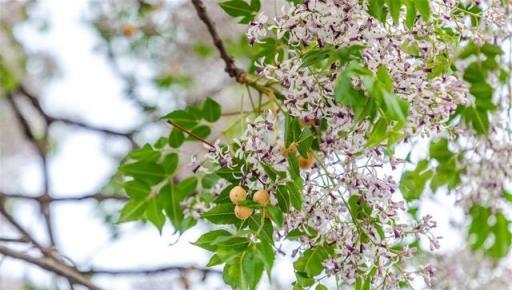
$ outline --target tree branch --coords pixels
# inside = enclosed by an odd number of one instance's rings
[[[212,148],[216,148],[215,147],[213,144],[206,140],[198,136],[185,128],[181,126],[175,122],[171,120],[167,120],[168,123],[174,127],[187,134],[193,138],[207,145]]]
[[[76,270],[53,259],[48,258],[44,257],[40,258],[36,258],[24,253],[18,252],[8,248],[0,245],[0,254],[5,256],[24,261],[37,266],[41,268],[54,273],[58,275],[66,278],[70,281],[74,283],[82,285],[86,287],[91,290],[103,290],[99,287],[90,282],[89,280]]]
[[[128,200],[128,197],[123,195],[119,195],[99,193],[95,193],[91,194],[87,194],[74,196],[56,197],[48,197],[45,201],[49,203],[56,202],[69,202],[89,200],[95,200],[99,202],[106,200],[119,200],[121,201]],[[41,202],[42,197],[38,196],[34,196],[23,194],[14,193],[14,194],[0,192],[0,197],[15,199],[32,200],[37,202]]]
[[[249,76],[247,72],[236,66],[233,58],[228,54],[222,41],[216,29],[213,21],[208,14],[203,1],[199,0],[191,0],[192,3],[196,11],[198,16],[202,21],[206,25],[213,42],[220,54],[220,56],[223,60],[225,64],[225,70],[229,76],[235,79],[239,83],[249,86],[265,95],[270,99],[273,100],[277,97],[282,99],[284,97],[280,92],[269,86],[260,84],[255,80]]]
[[[117,269],[119,270],[106,269],[94,268],[88,271],[80,272],[85,275],[109,275],[113,276],[130,275],[153,275],[168,272],[183,272],[196,271],[200,272],[204,274],[210,274],[221,275],[222,272],[214,269],[206,268],[200,268],[193,266],[165,266],[161,267],[152,268],[144,269]]]
[[[133,139],[133,135],[137,132],[135,130],[127,132],[120,132],[105,128],[98,127],[91,125],[78,121],[62,117],[55,117],[48,114],[43,108],[37,96],[31,93],[22,85],[18,88],[18,92],[26,96],[32,104],[44,119],[48,125],[55,122],[60,122],[65,124],[82,128],[90,131],[94,131],[105,134],[127,138],[131,143],[136,145]]]
[[[247,74],[245,71],[237,67],[234,60],[227,52],[221,39],[216,30],[215,25],[213,21],[209,16],[206,10],[204,3],[200,0],[191,0],[196,10],[198,16],[203,22],[206,25],[209,32],[215,45],[226,65],[225,70],[229,75],[230,77],[235,78],[237,82],[242,83],[246,83]]]

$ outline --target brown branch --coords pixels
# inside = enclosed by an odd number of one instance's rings
[[[206,140],[198,136],[180,125],[175,122],[171,120],[167,120],[168,123],[174,127],[187,134],[193,138],[211,147],[211,148],[215,148],[215,146],[213,144]]]
[[[215,25],[213,21],[209,16],[206,10],[204,3],[200,0],[190,0],[194,6],[198,16],[203,22],[206,25],[209,32],[216,47],[225,63],[225,70],[229,75],[230,77],[235,78],[237,82],[241,83],[245,83],[247,78],[247,73],[243,70],[237,67],[233,58],[228,54],[220,37],[216,30]]]
[[[193,266],[165,266],[161,267],[152,268],[144,269],[121,269],[117,270],[107,269],[94,268],[88,271],[80,272],[85,275],[109,275],[113,276],[130,275],[153,275],[168,272],[187,272],[196,271],[200,272],[204,274],[212,274],[221,275],[222,272],[214,269],[206,268],[200,268]]]
[[[45,247],[37,241],[33,237],[22,225],[17,222],[13,216],[8,213],[4,205],[4,201],[0,199],[0,214],[3,215],[6,220],[21,234],[23,238],[27,240],[31,243],[37,248],[45,255],[49,257],[53,257],[52,253],[51,255],[51,250],[47,247]]]
[[[27,243],[31,242],[25,237],[17,238],[12,238],[0,237],[0,242],[7,243]]]
[[[278,91],[270,86],[258,83],[256,80],[249,76],[247,72],[236,66],[233,58],[228,54],[222,41],[215,27],[214,22],[208,14],[203,1],[199,0],[191,0],[192,3],[196,11],[198,16],[202,21],[206,25],[213,42],[225,64],[225,70],[230,77],[234,78],[237,82],[251,87],[261,93],[265,95],[273,101],[276,97],[283,100],[284,96]]]
[[[0,192],[0,197],[14,199],[33,200],[31,201],[41,202],[42,198],[46,202],[50,203],[55,202],[68,202],[90,200],[95,200],[99,202],[106,200],[119,200],[121,201],[128,200],[128,197],[123,195],[119,195],[99,193],[87,194],[75,196],[53,197],[49,197],[45,198],[40,196],[30,196],[32,195],[14,193],[14,194]]]
[[[5,256],[24,261],[31,264],[35,265],[41,268],[54,273],[60,276],[64,277],[73,283],[79,284],[84,286],[91,290],[103,290],[99,287],[90,282],[87,278],[73,268],[59,262],[53,259],[48,258],[44,257],[39,258],[33,257],[27,254],[10,249],[1,245],[0,246],[0,254]]]
[[[67,118],[61,117],[56,117],[52,116],[45,111],[42,106],[40,102],[38,97],[30,92],[23,86],[18,87],[18,92],[26,96],[29,100],[46,122],[47,126],[55,122],[60,122],[65,124],[82,128],[91,131],[93,131],[109,135],[117,136],[127,138],[131,143],[136,145],[133,139],[133,135],[137,132],[134,130],[127,132],[120,132],[105,128],[95,126],[91,125],[78,121]]]

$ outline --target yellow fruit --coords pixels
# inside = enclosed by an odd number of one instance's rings
[[[291,154],[293,155],[297,153],[298,149],[296,144],[294,143],[292,143],[287,149],[285,145],[281,145],[280,148],[280,152],[283,157],[288,158],[289,154]]]
[[[128,24],[124,24],[122,28],[122,33],[125,37],[130,38],[136,33],[137,29],[134,25],[127,23]]]
[[[288,156],[288,150],[285,145],[281,145],[280,148],[280,153],[283,157],[287,158]]]
[[[229,196],[231,201],[235,204],[237,204],[243,201],[247,198],[247,193],[243,187],[239,186],[235,186],[235,187],[231,189]]]
[[[253,201],[259,204],[264,206],[268,205],[269,201],[269,194],[266,190],[260,189],[253,195]]]
[[[298,150],[297,145],[294,143],[292,143],[288,148],[288,154],[296,154]]]
[[[239,219],[244,220],[248,218],[252,215],[253,211],[253,209],[244,206],[236,205],[235,208],[234,213],[235,211],[235,216]]]
[[[304,169],[308,169],[313,167],[315,163],[315,161],[314,156],[312,152],[308,152],[307,157],[308,158],[301,157],[300,155],[298,159],[300,168]]]

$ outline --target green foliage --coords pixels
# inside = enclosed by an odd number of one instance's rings
[[[374,120],[379,117],[374,124],[373,129],[369,135],[367,146],[371,147],[378,145],[387,140],[389,146],[402,138],[401,129],[406,120],[408,113],[408,103],[396,95],[393,91],[392,80],[385,66],[380,66],[375,75],[366,68],[362,67],[359,63],[352,61],[347,66],[338,78],[335,89],[336,102],[349,106],[353,109],[357,120],[361,121],[365,119]],[[363,82],[364,90],[355,88],[352,82],[353,78],[359,78]]]
[[[472,106],[460,106],[457,110],[456,115],[460,116],[465,123],[471,125],[478,134],[487,135],[489,131],[489,115],[496,110],[496,106],[493,102],[493,98],[494,90],[487,80],[491,72],[498,72],[502,70],[496,59],[497,56],[503,54],[501,48],[495,45],[487,43],[481,47],[471,42],[457,55],[461,59],[465,59],[473,56],[478,58],[468,65],[464,72],[464,78],[470,85],[470,93],[475,97],[475,104]]]
[[[245,24],[250,23],[254,18],[261,7],[260,0],[251,0],[249,4],[243,0],[228,0],[219,4],[222,9],[229,15],[236,18],[240,17],[240,23]]]
[[[473,250],[479,250],[488,256],[494,259],[499,259],[504,257],[509,253],[512,241],[512,234],[510,228],[510,222],[506,217],[503,212],[478,205],[474,205],[470,210],[472,221],[468,231],[470,245]]]
[[[400,189],[405,200],[409,201],[419,199],[424,189],[427,182],[432,178],[433,172],[431,169],[428,169],[428,162],[429,161],[425,160],[420,161],[415,169],[411,171],[405,171],[402,175],[400,182]]]
[[[446,186],[450,191],[461,183],[460,175],[464,172],[464,168],[459,165],[459,161],[462,155],[451,151],[448,146],[448,140],[444,138],[436,142],[434,140],[430,145],[429,154],[429,158],[419,161],[415,169],[406,171],[402,174],[400,182],[400,189],[402,194],[407,201],[418,200],[425,189],[427,183],[430,183],[430,190],[435,191],[442,186]]]
[[[319,247],[313,248],[306,250],[302,256],[294,262],[294,266],[297,280],[296,282],[299,286],[304,287],[311,287],[314,283],[314,278],[323,272],[324,268],[322,263],[326,259],[333,253],[333,248],[326,246],[324,247]]]
[[[406,13],[404,21],[405,25],[410,29],[412,29],[417,19],[418,13],[425,22],[430,21],[431,12],[430,1],[428,0],[368,0],[368,13],[380,22],[385,23],[387,19],[388,12],[394,23],[394,24],[398,24],[400,20],[400,13],[404,5],[405,7]]]

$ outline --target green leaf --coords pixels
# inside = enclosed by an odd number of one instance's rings
[[[150,144],[145,144],[142,148],[136,149],[129,153],[128,156],[129,158],[141,161],[156,162],[160,156],[160,152],[156,150],[154,150]]]
[[[291,204],[295,209],[300,210],[302,209],[303,202],[302,191],[302,186],[299,185],[294,182],[288,182],[288,190]]]
[[[310,128],[304,128],[299,137],[299,139],[297,142],[297,147],[300,154],[301,155],[305,158],[309,157],[308,156],[308,152],[310,152],[313,139],[313,136]]]
[[[199,125],[201,126],[194,127],[191,131],[193,134],[203,139],[205,139],[210,135],[211,131],[210,127],[205,125]],[[197,141],[194,137],[190,136],[187,139],[187,140],[192,141]]]
[[[241,271],[242,269],[240,265],[241,263],[241,258],[244,256],[240,256],[226,263],[226,264],[224,268],[223,275],[223,279],[225,283],[229,285],[234,289],[239,288],[243,290],[247,289],[247,285],[245,281],[241,281],[243,280],[243,276]]]
[[[315,288],[315,290],[328,290],[328,289],[325,285],[321,284],[318,284]]]
[[[185,134],[180,130],[176,128],[173,128],[168,139],[168,143],[171,147],[176,148],[178,148],[184,143],[185,139]]]
[[[141,200],[145,198],[149,195],[150,191],[150,187],[146,184],[143,182],[136,180],[130,180],[132,181],[124,182],[123,186],[126,192],[131,198]]]
[[[482,69],[481,64],[477,62],[474,62],[469,65],[466,68],[463,76],[464,80],[469,81],[467,82],[473,83],[480,82],[487,79],[487,71]]]
[[[181,227],[184,217],[183,212],[180,205],[181,198],[175,193],[173,184],[168,184],[161,188],[160,192],[160,196],[163,201],[164,210],[176,230],[181,231]]]
[[[121,211],[120,216],[118,222],[119,223],[141,219],[143,217],[147,204],[148,203],[144,200],[137,200],[133,199],[126,203]]]
[[[256,244],[256,247],[258,254],[260,258],[263,262],[268,275],[269,279],[270,280],[272,268],[274,263],[275,257],[275,253],[273,248],[272,245],[264,242],[263,242]]]
[[[195,192],[198,182],[197,177],[193,176],[189,176],[191,177],[186,178],[176,185],[175,189],[177,193],[178,191],[180,196],[187,196]]]
[[[429,21],[431,12],[429,0],[414,0],[416,9],[417,9],[424,21]]]
[[[147,219],[157,227],[160,232],[161,232],[165,222],[165,216],[162,211],[162,209],[158,203],[156,198],[152,198],[148,203],[145,213]]]
[[[296,271],[303,272],[307,274],[311,278],[312,278],[320,274],[324,269],[322,262],[329,257],[332,248],[320,247],[318,248],[313,248],[305,251],[303,254],[294,264]]]
[[[400,14],[400,10],[401,6],[402,5],[401,0],[389,0],[385,1],[387,2],[391,16],[395,24],[398,24]]]
[[[406,12],[406,16],[405,23],[408,29],[412,29],[413,28],[416,21],[416,9],[415,5],[414,0],[405,0],[406,8],[407,8]]]
[[[207,262],[207,267],[212,267],[218,265],[225,263],[224,262],[221,257],[218,256],[220,255],[215,254],[213,255],[212,255],[208,263]]]
[[[487,57],[492,58],[496,56],[504,54],[503,53],[503,51],[501,47],[497,45],[489,43],[485,43],[481,48],[481,52],[487,56]]]
[[[370,290],[372,280],[376,272],[377,268],[376,266],[373,266],[369,273],[366,276],[366,278],[362,287],[362,290]]]
[[[270,215],[273,221],[280,227],[282,227],[284,223],[284,218],[282,210],[280,208],[272,207],[267,207],[267,209],[266,209]]]
[[[205,100],[205,101],[203,105],[203,117],[206,121],[211,122],[216,122],[221,116],[221,107],[219,103],[209,97]]]
[[[250,5],[241,0],[229,0],[231,1],[226,1],[219,4],[222,9],[229,15],[234,17],[245,16],[250,15],[251,14],[253,10]]]
[[[301,67],[307,67],[318,64],[319,63],[329,58],[335,52],[331,47],[327,46],[328,47],[319,48],[315,48],[308,51],[302,56],[302,62]]]
[[[151,162],[141,161],[137,161],[139,162],[130,163],[120,166],[119,171],[125,175],[130,176],[136,179],[143,180],[151,184],[155,184],[161,181],[168,176],[165,170],[161,165]]]
[[[433,174],[432,170],[428,170],[428,160],[423,160],[419,162],[415,170],[409,171],[405,171],[402,175],[400,182],[400,189],[403,195],[405,200],[410,201],[414,200],[419,199],[425,187],[426,182],[432,178]]]
[[[254,250],[251,249],[245,252],[243,256],[242,263],[242,268],[241,273],[244,277],[244,279],[248,283],[249,289],[254,290],[257,286],[262,276],[264,268],[264,264]]]
[[[285,118],[285,132],[284,136],[285,140],[285,145],[287,148],[294,142],[299,140],[299,136],[301,132],[301,128],[296,118],[287,114]]]
[[[207,212],[203,213],[202,217],[215,224],[238,224],[239,222],[234,213],[234,204],[224,203],[226,204],[219,204]]]
[[[192,243],[197,246],[210,251],[214,251],[217,250],[218,246],[214,243],[216,239],[220,238],[224,238],[232,236],[233,235],[229,232],[225,230],[216,230],[205,233],[196,241]]]
[[[231,0],[219,3],[220,7],[229,15],[233,17],[242,17],[240,23],[248,23],[254,19],[256,12],[260,9],[256,9],[257,5],[252,6],[248,4],[242,0]]]
[[[472,220],[468,231],[468,235],[470,239],[470,245],[473,250],[481,250],[490,257],[496,260],[502,259],[508,255],[512,242],[512,234],[510,231],[510,222],[502,212],[491,209],[491,208],[475,205],[470,209],[470,213]],[[492,224],[489,221],[494,220]],[[488,243],[487,241],[492,241],[492,243]]]
[[[278,205],[281,209],[282,211],[286,213],[289,212],[290,206],[290,199],[287,188],[288,187],[280,185],[282,186],[278,186],[278,187],[276,191],[276,197],[278,201]]]
[[[182,110],[176,110],[162,117],[162,119],[166,119],[171,120],[177,124],[187,129],[191,129],[192,128],[196,125],[198,120],[195,117],[192,113]]]
[[[368,0],[368,13],[375,18],[381,22],[384,23],[386,19],[387,10],[385,8],[385,0]]]
[[[436,142],[432,142],[430,145],[429,152],[431,158],[435,158],[437,160],[442,163],[443,162],[447,161],[454,157],[454,153],[448,149],[448,140],[445,138],[441,138],[440,140]]]
[[[274,241],[273,237],[274,231],[271,220],[265,219],[262,220],[262,218],[261,214],[256,214],[249,217],[248,222],[249,228],[255,232],[259,232],[257,236],[261,241],[271,245],[273,245]],[[262,224],[263,221],[263,226]]]
[[[173,174],[176,170],[178,165],[179,159],[178,154],[174,153],[171,153],[166,155],[162,163],[164,169],[167,176],[169,176]]]
[[[184,217],[182,208],[181,208],[180,204],[186,196],[186,193],[177,191],[174,184],[168,184],[161,188],[160,193],[160,198],[163,204],[163,208],[166,214],[176,230],[176,231],[182,233],[194,224],[190,219]]]

